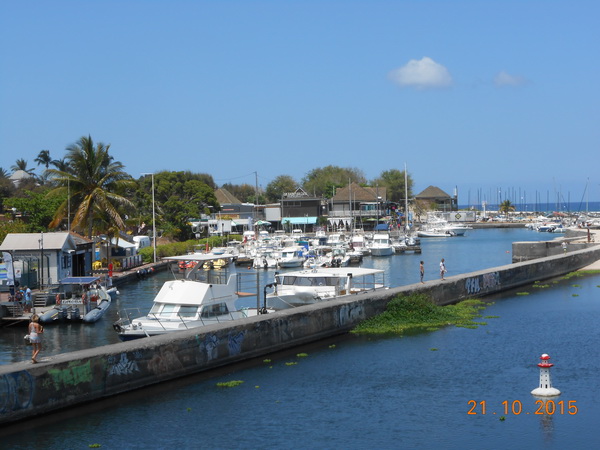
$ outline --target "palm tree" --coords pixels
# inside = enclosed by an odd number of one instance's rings
[[[133,207],[132,201],[117,193],[128,187],[135,187],[135,181],[124,171],[122,163],[114,161],[108,152],[110,146],[99,142],[94,146],[91,136],[83,136],[75,143],[67,147],[67,159],[69,166],[68,170],[47,169],[58,186],[47,195],[63,194],[68,198],[60,205],[49,227],[57,227],[66,216],[69,202],[75,210],[71,228],[88,228],[88,238],[92,237],[93,224],[96,217],[107,215],[112,226],[123,230],[125,226],[118,207]]]
[[[507,200],[502,201],[499,207],[499,211],[506,214],[508,220],[509,215],[509,211],[510,212],[515,210],[515,208],[511,201],[507,199]]]
[[[9,176],[10,175],[9,172],[4,169],[5,168],[0,167],[0,179],[7,179]]]
[[[25,159],[20,158],[16,160],[15,165],[11,166],[11,170],[14,172],[18,170],[22,170],[28,174],[32,174],[34,170],[35,169],[28,169],[27,167],[28,163]]]
[[[44,165],[47,170],[52,162],[52,160],[50,156],[50,151],[48,150],[41,150],[38,155],[34,160],[38,165]]]
[[[65,157],[61,159],[57,160],[53,160],[49,163],[52,165],[59,171],[65,172],[69,172],[70,170],[70,164]]]

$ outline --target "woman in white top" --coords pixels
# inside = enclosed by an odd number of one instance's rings
[[[43,327],[39,323],[39,316],[36,314],[34,314],[31,319],[29,326],[29,339],[33,346],[32,355],[32,363],[37,363],[37,357],[41,349],[42,342],[41,335],[43,332]]]

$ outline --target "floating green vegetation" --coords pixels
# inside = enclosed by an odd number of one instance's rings
[[[581,285],[577,284],[573,284],[572,287],[581,287]]]
[[[529,292],[518,292],[515,294],[519,296],[529,295]]]
[[[543,285],[539,284],[535,284],[531,287],[538,288],[548,288],[551,286],[547,284]]]
[[[265,359],[264,358],[263,363],[271,363],[271,359]]]
[[[434,351],[438,351],[438,349],[436,348],[432,348],[429,350]]]
[[[330,344],[328,348],[332,349],[337,347],[336,346],[335,344],[334,344],[331,345]]]
[[[306,357],[309,355],[306,353],[298,353],[296,356],[300,358],[302,357]]]
[[[192,410],[189,406],[187,409],[187,412],[191,412]]]
[[[299,363],[295,362],[286,362],[285,365],[288,366],[296,365]]]
[[[494,315],[488,315],[483,318],[488,319],[500,318],[500,316]]]
[[[217,387],[223,387],[228,388],[235,387],[243,383],[245,381],[239,380],[233,380],[231,381],[225,382],[221,382],[217,383]]]
[[[580,295],[578,294],[574,294],[576,293],[572,294],[572,297],[577,297]]]
[[[414,294],[409,296],[396,297],[388,303],[386,311],[361,323],[351,331],[355,334],[400,334],[408,330],[428,330],[454,324],[455,325],[470,328],[477,328],[478,324],[472,321],[485,306],[481,300],[466,300],[455,305],[441,306],[433,304],[425,294]]]
[[[96,443],[94,444],[89,444],[88,447],[91,448],[100,448],[101,446],[101,444]]]
[[[587,275],[592,275],[599,274],[600,270],[580,270],[578,271],[569,273],[563,277],[561,278],[563,279],[578,278],[583,277]]]
[[[505,421],[506,419],[506,417],[504,416],[500,416],[499,419],[501,421]]]

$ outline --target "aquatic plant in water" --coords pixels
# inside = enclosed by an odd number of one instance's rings
[[[233,380],[231,381],[225,382],[221,382],[217,383],[217,387],[223,387],[228,388],[235,387],[243,383],[245,381],[239,380]]]
[[[306,357],[309,355],[306,353],[299,353],[295,356],[300,357]]]
[[[517,292],[516,295],[520,296],[529,295],[529,292]]]
[[[477,323],[472,320],[478,316],[480,310],[485,309],[485,303],[479,300],[466,300],[457,304],[444,306],[435,305],[425,294],[413,294],[413,295],[396,297],[388,303],[386,311],[361,323],[350,332],[360,334],[400,334],[408,330],[427,330],[433,327],[452,325],[470,328],[477,328],[481,323]]]

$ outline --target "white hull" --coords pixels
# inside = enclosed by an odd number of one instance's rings
[[[346,267],[344,268],[322,268],[282,273],[276,276],[277,282],[273,292],[266,294],[267,307],[274,309],[284,309],[322,302],[357,294],[386,288],[383,281],[384,270]]]

